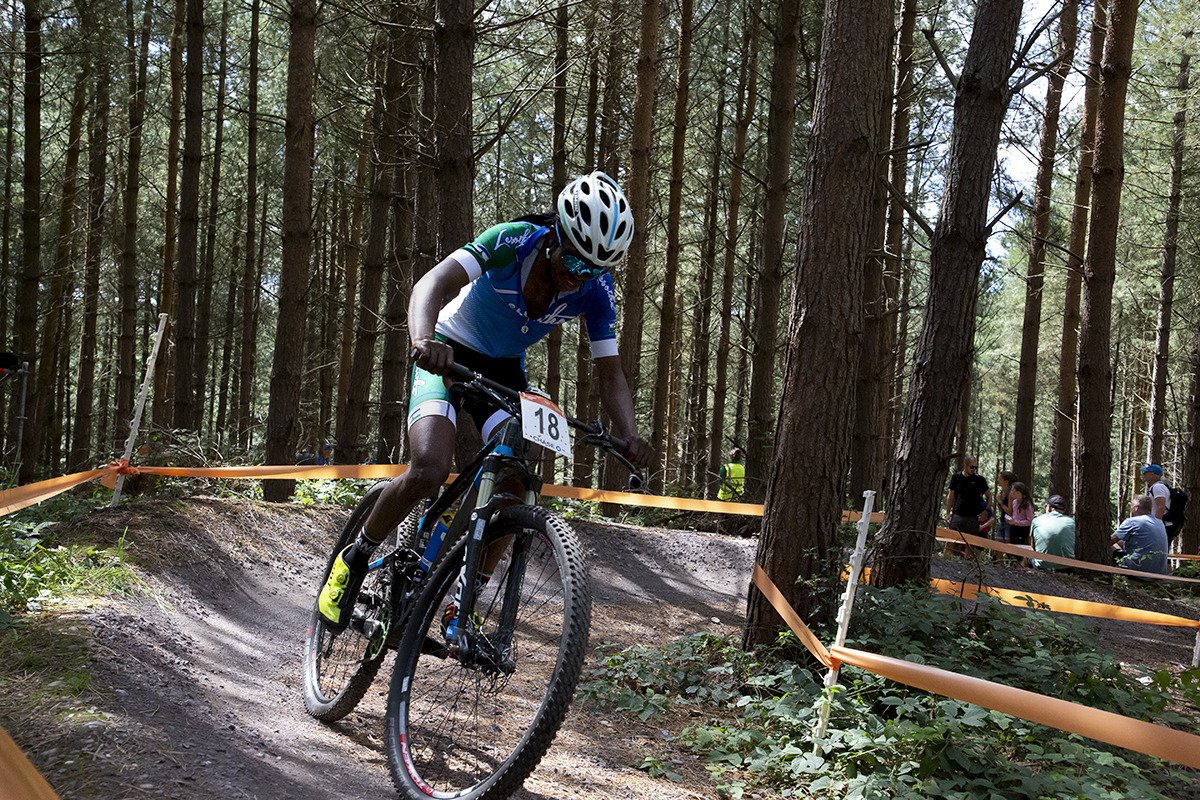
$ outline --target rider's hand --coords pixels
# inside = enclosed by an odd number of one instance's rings
[[[453,348],[448,344],[430,337],[416,340],[414,347],[417,352],[416,365],[425,370],[438,375],[447,375],[454,363],[454,357]]]
[[[640,436],[634,435],[627,439],[628,448],[624,455],[636,466],[643,471],[655,466],[655,455],[652,445]]]

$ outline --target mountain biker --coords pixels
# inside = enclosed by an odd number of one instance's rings
[[[634,222],[628,203],[618,184],[600,171],[576,178],[557,197],[556,212],[493,226],[447,257],[417,282],[410,297],[408,320],[411,345],[418,354],[414,368],[408,425],[411,458],[408,470],[387,485],[354,542],[338,555],[319,597],[319,612],[332,629],[345,629],[373,550],[419,501],[435,493],[449,475],[454,448],[457,409],[461,408],[473,416],[485,442],[508,415],[488,403],[465,403],[442,378],[456,362],[516,390],[528,389],[524,366],[525,351],[559,325],[581,314],[586,322],[603,407],[612,419],[613,434],[630,443],[626,456],[638,467],[650,466],[652,446],[638,435],[632,400],[617,351],[615,289],[609,270],[621,262],[632,238]]]

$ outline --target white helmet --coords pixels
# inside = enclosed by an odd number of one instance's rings
[[[561,235],[565,235],[586,259],[597,266],[612,267],[622,260],[632,239],[634,223],[627,199],[615,181],[602,172],[597,171],[588,175],[580,176],[565,187],[558,197],[557,212]]]

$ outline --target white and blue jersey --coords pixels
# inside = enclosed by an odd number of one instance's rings
[[[523,358],[526,350],[560,324],[582,315],[586,323],[593,359],[617,355],[615,290],[611,276],[605,273],[586,282],[578,290],[554,296],[546,312],[538,318],[530,319],[526,308],[523,289],[541,247],[545,246],[548,228],[529,222],[511,222],[495,226],[485,231],[473,242],[454,252],[451,256],[465,268],[471,281],[457,297],[441,310],[436,332],[489,356],[500,358]]]

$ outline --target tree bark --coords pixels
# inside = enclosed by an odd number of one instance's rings
[[[434,40],[437,110],[435,120],[435,146],[438,213],[438,260],[473,238],[473,202],[472,90],[473,58],[476,35],[473,0],[435,0]]]
[[[1094,208],[1088,234],[1088,254],[1083,266],[1082,309],[1078,374],[1079,398],[1078,438],[1075,459],[1075,485],[1077,533],[1076,556],[1081,560],[1110,564],[1109,536],[1113,522],[1111,499],[1111,382],[1110,341],[1113,285],[1115,280],[1117,236],[1124,171],[1123,155],[1125,103],[1132,66],[1131,61],[1138,5],[1136,0],[1112,0],[1105,43],[1098,100],[1093,198]]]
[[[1050,491],[1062,495],[1070,508],[1074,497],[1074,454],[1077,395],[1076,364],[1078,353],[1082,277],[1092,191],[1096,116],[1105,33],[1107,26],[1107,0],[1095,0],[1081,127],[1079,151],[1071,219],[1070,245],[1066,268],[1066,282],[1057,393],[1049,487]]]
[[[796,584],[797,577],[817,575],[823,568],[842,512],[855,379],[863,328],[862,265],[867,256],[871,207],[876,185],[876,151],[880,129],[887,125],[882,99],[886,90],[892,9],[874,0],[828,0],[826,7],[811,138],[805,166],[805,189],[797,258],[797,276],[791,309],[778,448],[769,472],[762,532],[756,560],[802,618],[810,618],[817,605],[812,594]],[[782,622],[768,600],[752,585],[743,644],[748,647],[774,642]],[[829,280],[830,271],[844,279]],[[835,569],[842,568],[838,553]]]
[[[24,101],[24,149],[22,223],[22,266],[15,324],[16,353],[24,360],[32,360],[37,350],[37,315],[41,273],[41,165],[42,15],[39,0],[25,0]],[[27,435],[20,439],[18,483],[28,483],[34,478],[36,467],[37,437]],[[36,396],[39,389],[31,374],[28,386],[28,397]],[[25,420],[16,420],[18,430],[25,424]]]
[[[1173,122],[1171,176],[1165,226],[1159,300],[1152,379],[1147,459],[1148,463],[1162,464],[1166,403],[1166,392],[1174,296],[1182,190],[1186,113],[1186,97],[1189,81],[1190,55],[1186,52],[1181,55],[1180,70],[1177,87],[1179,94],[1178,107]]]
[[[677,284],[680,256],[680,210],[682,202],[688,116],[688,92],[693,23],[693,0],[681,0],[672,143],[672,155],[669,180],[667,221],[667,246],[663,282],[659,344],[657,353],[651,435],[654,448],[660,460],[660,468],[650,472],[650,492],[662,495],[665,475],[672,467],[673,454],[668,446],[668,411],[672,404],[670,387],[672,374],[678,371],[674,332],[677,326],[676,306]]]
[[[180,186],[180,222],[177,273],[177,303],[175,373],[175,403],[173,417],[176,427],[189,428],[194,422],[194,363],[197,271],[199,238],[200,179],[202,154],[204,21],[202,0],[186,0],[187,55],[185,73],[184,138]]]
[[[1060,17],[1058,43],[1055,55],[1062,60],[1048,76],[1048,86],[1039,145],[1038,169],[1035,182],[1031,237],[1028,259],[1025,301],[1014,424],[1012,471],[1029,485],[1033,485],[1035,470],[1034,434],[1037,366],[1041,322],[1046,246],[1050,225],[1051,196],[1057,147],[1060,110],[1065,78],[1072,67],[1078,31],[1078,0],[1065,0]]]
[[[972,367],[978,282],[989,231],[987,225],[988,203],[1001,126],[1010,98],[1007,80],[1021,15],[1021,3],[1010,0],[984,0],[980,3],[963,69],[956,88],[953,127],[941,209],[931,244],[929,290],[924,312],[924,323],[917,343],[905,413],[889,482],[891,495],[905,500],[888,504],[881,537],[883,557],[871,580],[878,585],[891,586],[910,581],[927,582],[936,526],[962,400]]]
[[[775,436],[774,408],[776,404],[775,385],[777,370],[778,310],[781,306],[784,274],[783,254],[786,231],[785,217],[790,179],[790,166],[796,114],[796,89],[803,0],[780,0],[774,31],[774,56],[770,104],[767,127],[767,169],[762,229],[762,260],[757,282],[756,310],[753,337],[753,368],[750,391],[745,495],[749,501],[762,498]]]
[[[72,443],[68,458],[68,473],[82,471],[92,466],[93,407],[95,402],[96,337],[101,265],[105,243],[104,232],[109,106],[111,72],[106,49],[101,45],[94,54],[95,66],[95,94],[88,126],[88,171],[87,236],[85,250],[85,274],[82,298],[82,319]]]
[[[283,231],[278,323],[276,330],[267,422],[266,459],[267,464],[287,464],[293,460],[297,432],[296,419],[301,391],[304,323],[307,309],[306,293],[308,285],[312,222],[312,162],[315,138],[313,104],[315,69],[316,0],[296,0],[289,4],[289,35],[282,222]],[[284,502],[292,493],[295,480],[267,480],[263,486],[264,501]]]
[[[743,179],[749,127],[755,113],[757,93],[757,74],[760,0],[752,0],[743,31],[738,95],[735,114],[735,137],[729,172],[730,180],[726,227],[723,245],[722,290],[719,318],[720,322],[714,367],[715,379],[712,416],[709,438],[707,498],[715,499],[718,488],[716,477],[724,458],[725,444],[736,440],[737,428],[735,424],[732,437],[726,427],[726,408],[728,401],[728,374],[732,337],[733,299]]]

